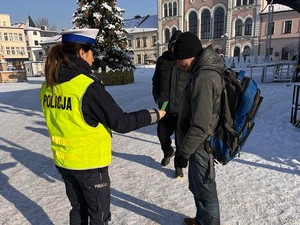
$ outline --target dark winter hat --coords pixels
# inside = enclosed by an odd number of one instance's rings
[[[174,53],[175,59],[185,59],[195,57],[199,55],[203,50],[202,45],[198,37],[194,34],[190,32],[185,32],[181,34],[175,44],[174,49]]]

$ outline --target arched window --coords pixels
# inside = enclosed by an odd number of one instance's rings
[[[220,7],[216,9],[214,17],[214,38],[220,38],[223,33],[224,35],[225,21],[225,16],[224,9]]]
[[[245,35],[251,35],[252,33],[252,19],[251,18],[247,18],[245,22]]]
[[[174,34],[177,29],[176,28],[172,28],[172,36]]]
[[[172,13],[172,3],[169,3],[169,16],[170,16],[174,15]]]
[[[210,11],[207,9],[203,10],[203,11],[201,15],[201,39],[209,39],[210,37],[210,18],[211,20]]]
[[[167,4],[164,4],[164,17],[167,17],[168,15],[168,8]]]
[[[170,38],[170,30],[169,29],[165,29],[165,43],[168,43]]]
[[[193,33],[198,36],[198,35],[197,32],[198,34],[197,26],[198,28],[197,13],[194,11],[190,13],[189,16],[189,31]]]
[[[243,57],[250,56],[251,52],[251,50],[249,46],[245,46],[243,52],[243,56],[245,56]]]
[[[242,36],[242,20],[238,19],[237,18],[235,25],[235,36]]]
[[[173,16],[177,16],[177,2],[174,2],[173,5]]]
[[[237,45],[234,49],[234,57],[239,57],[240,55],[240,49]]]

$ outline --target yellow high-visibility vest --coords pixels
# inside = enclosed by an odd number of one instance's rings
[[[53,86],[53,90],[44,83],[40,91],[40,99],[47,126],[51,141],[51,146],[55,164],[60,167],[68,169],[79,170],[98,168],[108,166],[111,162],[112,155],[111,146],[111,132],[109,128],[100,123],[99,123],[97,127],[92,127],[85,122],[82,111],[82,99],[85,92],[89,85],[94,82],[92,79],[82,74],[67,82]]]

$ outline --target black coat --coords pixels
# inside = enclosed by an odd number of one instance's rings
[[[217,71],[208,69],[201,70],[202,67],[207,65],[219,68],[221,71],[225,69],[225,65],[223,61],[215,52],[213,48],[209,45],[195,61],[192,67],[190,78],[183,93],[182,106],[179,115],[177,130],[177,140],[180,147],[180,155],[186,159],[187,159],[196,151],[200,151],[204,150],[204,142],[207,137],[212,134],[216,127],[218,122],[221,99],[221,94],[223,87],[222,77]]]
[[[96,126],[100,123],[104,124],[112,130],[121,133],[125,133],[148,125],[151,123],[151,119],[150,114],[148,110],[141,110],[134,112],[129,113],[125,113],[118,105],[113,98],[105,89],[103,84],[98,78],[90,76],[91,72],[91,69],[88,63],[81,59],[75,56],[69,55],[69,57],[72,63],[70,66],[66,66],[60,69],[59,76],[58,74],[59,83],[67,82],[68,81],[80,74],[84,74],[93,78],[95,82],[90,85],[87,89],[83,97],[82,102],[82,109],[85,121],[92,126]]]
[[[188,73],[178,70],[177,66],[176,61],[173,57],[172,53],[166,50],[158,59],[155,70],[152,80],[152,92],[154,100],[157,104],[160,109],[164,101],[168,101],[169,103],[166,110],[169,113],[178,113],[180,108],[181,98],[183,90],[186,84],[187,79],[189,75]]]

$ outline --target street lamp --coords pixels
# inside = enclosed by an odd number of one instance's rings
[[[162,44],[160,40],[157,40],[155,43],[155,44],[157,47],[157,59],[160,55],[160,47]]]
[[[24,50],[21,50],[20,53],[22,58],[21,63],[21,68],[23,71],[24,67],[23,55],[25,55],[25,54]]]
[[[227,52],[227,41],[230,37],[228,33],[223,33],[225,34],[221,35],[221,39],[225,42],[225,45],[224,52],[226,56],[228,55]]]

